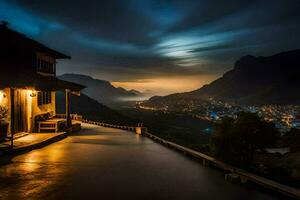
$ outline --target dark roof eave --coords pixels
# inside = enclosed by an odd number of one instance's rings
[[[68,89],[75,92],[80,92],[83,88],[84,90],[85,86],[79,84],[61,80],[56,78],[57,77],[43,76],[38,74],[30,75],[28,74],[27,76],[23,74],[24,75],[7,75],[3,77],[0,77],[0,85],[2,89],[5,88],[9,87],[16,88],[31,88],[37,90],[46,90],[55,91]],[[26,78],[26,77],[30,77],[31,78]]]
[[[0,33],[4,35],[9,36],[10,40],[19,41],[25,41],[24,46],[30,46],[27,48],[31,48],[37,51],[44,52],[42,53],[48,54],[56,58],[57,59],[71,59],[71,57],[48,47],[41,43],[28,37],[25,35],[9,28],[7,26],[3,25],[0,24]]]
[[[57,81],[60,82],[61,86],[62,84],[62,89],[70,89],[72,91],[79,92],[85,88],[87,87],[85,86],[83,86],[83,85],[71,82],[62,80],[56,78]]]
[[[34,43],[38,46],[39,50],[45,53],[47,53],[53,56],[57,59],[71,59],[71,56],[69,56],[65,54],[59,52],[46,46],[39,42],[32,39],[28,38],[25,36],[23,37],[25,37],[29,40]]]

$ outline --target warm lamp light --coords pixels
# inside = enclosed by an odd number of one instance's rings
[[[6,97],[6,94],[2,91],[0,89],[0,103],[2,103],[4,98]]]
[[[36,97],[36,95],[37,95],[35,91],[29,90],[30,97]]]
[[[2,91],[0,91],[0,97],[2,98],[6,98],[6,94]]]

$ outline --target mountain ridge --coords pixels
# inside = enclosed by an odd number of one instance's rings
[[[82,91],[82,93],[99,102],[109,106],[122,101],[123,99],[130,98],[138,97],[138,96],[143,94],[137,91],[127,90],[121,87],[116,87],[112,85],[109,81],[97,79],[91,77],[86,75],[78,74],[74,74],[68,73],[58,76],[58,78],[67,81],[69,81],[84,85],[87,87]]]
[[[189,92],[172,94],[167,96],[159,97],[155,96],[150,98],[146,103],[161,103],[165,104],[172,103],[172,101],[184,100],[184,99],[204,101],[208,100],[211,98],[219,100],[230,101],[245,104],[300,104],[300,95],[294,92],[300,88],[300,81],[298,77],[300,74],[300,49],[280,53],[270,56],[263,57],[263,56],[258,57],[250,55],[244,56],[235,62],[233,69],[223,74],[223,76],[212,82],[196,90]]]

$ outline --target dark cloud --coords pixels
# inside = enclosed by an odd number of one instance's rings
[[[212,30],[222,31],[226,31],[244,28],[252,28],[281,23],[287,20],[300,17],[299,8],[300,10],[300,2],[297,0],[289,0],[285,1],[279,0],[268,1],[256,0],[228,0],[224,1],[214,0],[206,1],[208,0],[201,0],[195,1],[191,5],[189,1],[179,1],[183,4],[187,4],[191,6],[183,19],[169,29],[170,32],[176,32],[185,31],[190,29],[203,27],[206,28],[212,25],[219,25]]]
[[[68,1],[54,0],[48,1],[26,0],[15,1],[15,3],[42,17],[57,21],[65,25],[74,31],[86,33],[92,36],[97,36],[106,39],[118,41],[126,43],[131,43],[139,45],[146,45],[151,44],[152,40],[148,33],[157,28],[158,28],[150,19],[131,10],[126,1],[118,0],[100,0],[102,1],[94,0],[88,1],[76,0]]]
[[[185,17],[179,22],[169,29],[170,32],[174,32],[183,31],[200,26],[206,24],[214,22],[223,18],[224,17],[237,12],[242,9],[249,7],[253,1],[241,0],[243,1],[229,0],[225,1],[213,0],[208,1],[201,0],[197,1],[193,1],[191,5],[189,1],[182,1],[177,3],[187,9]]]
[[[183,76],[213,74],[220,74],[231,68],[235,60],[246,54],[263,55],[268,55],[282,51],[299,48],[300,40],[299,36],[300,32],[300,0],[275,0],[271,1],[253,0],[228,0],[224,1],[214,0],[114,0],[66,1],[56,0],[42,1],[34,0],[10,1],[0,0],[0,19],[7,20],[12,27],[28,35],[72,56],[72,61],[62,61],[59,73],[69,72],[69,71],[93,75],[107,80],[135,80],[143,78],[170,76]]]

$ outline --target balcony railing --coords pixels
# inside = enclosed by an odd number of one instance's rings
[[[70,116],[71,120],[82,121],[83,119],[82,115],[74,114],[70,114]],[[67,117],[67,115],[65,114],[56,114],[55,117],[58,118],[66,119]]]

